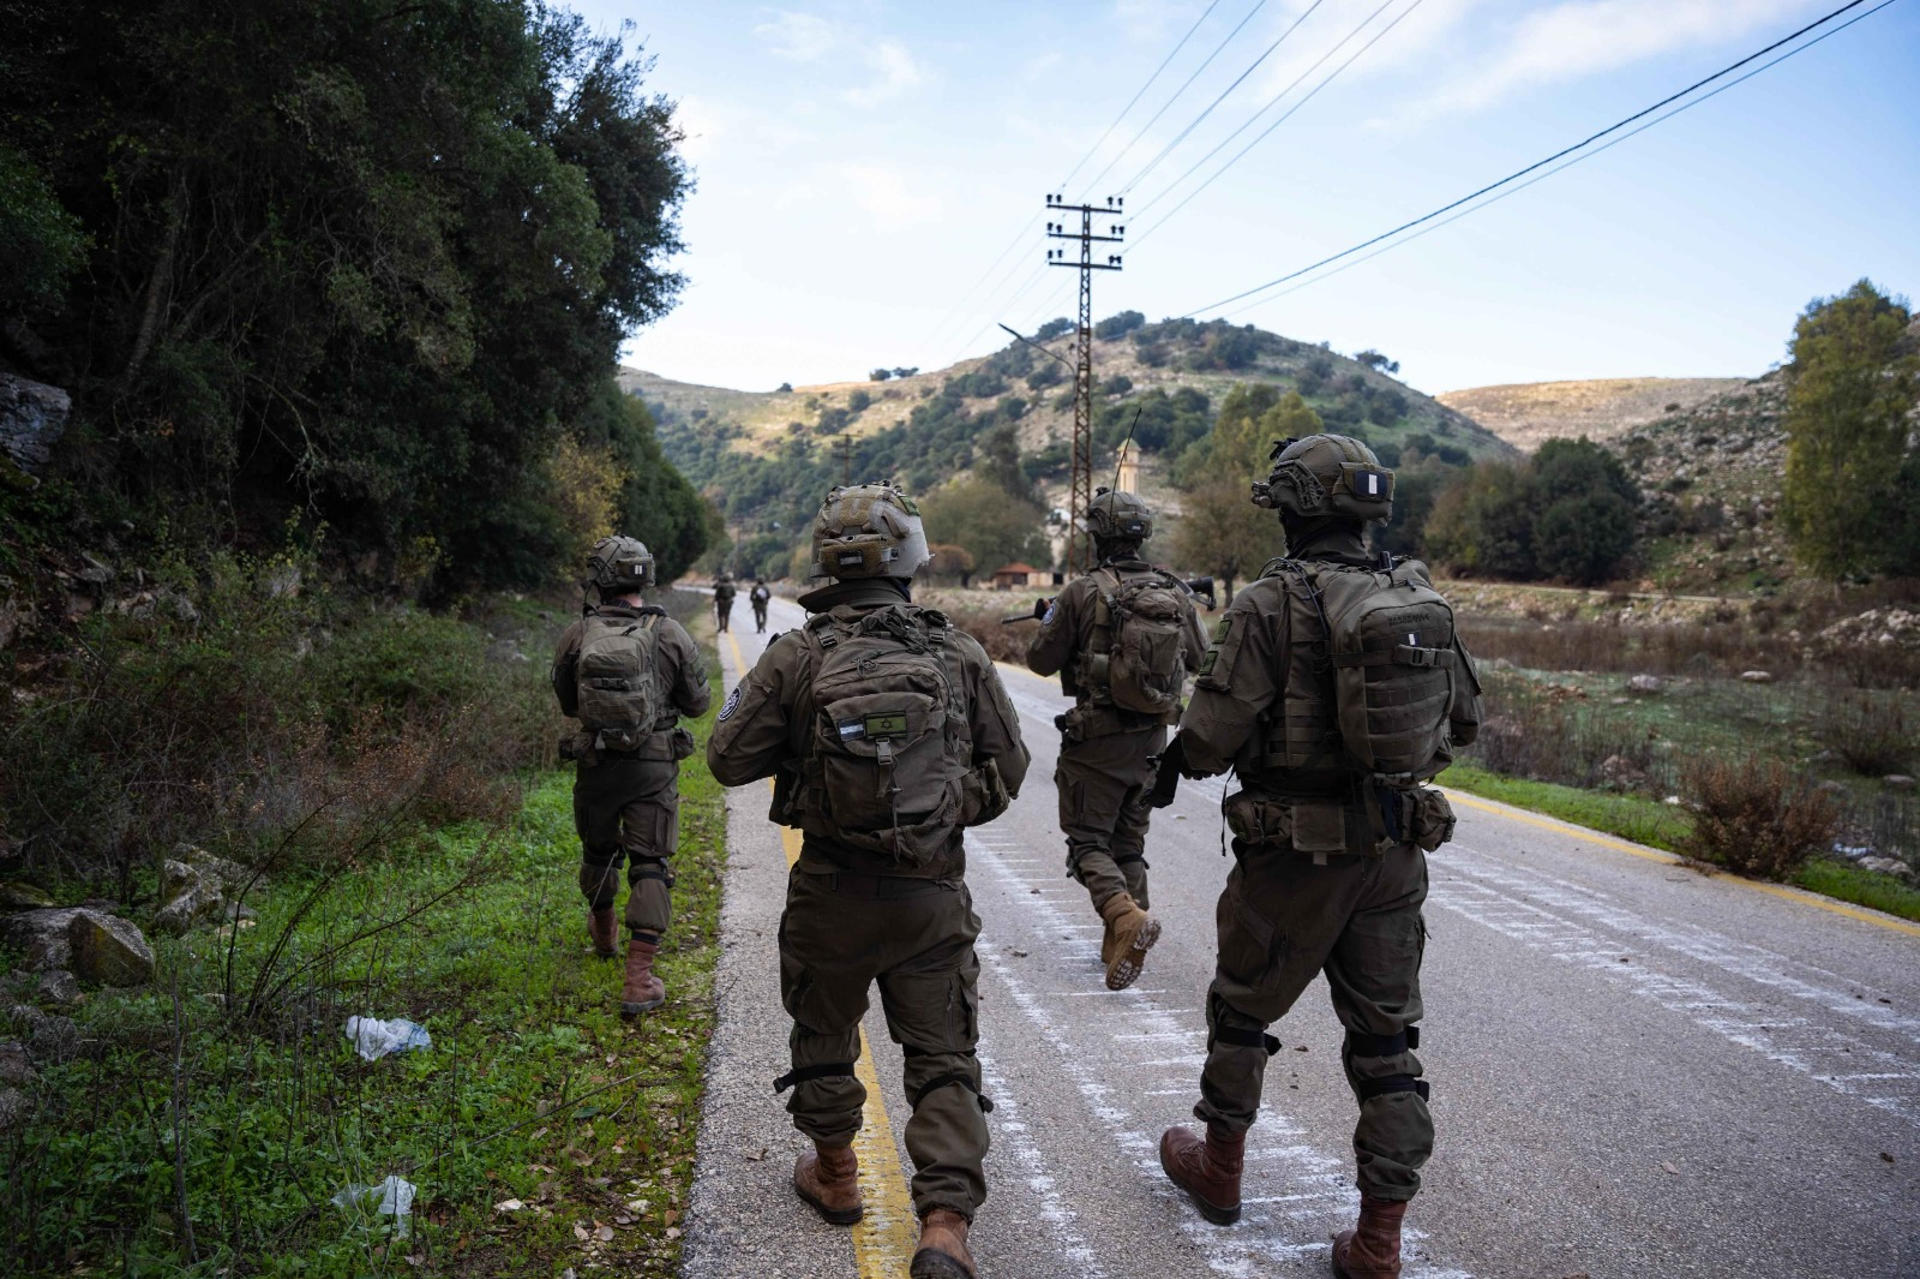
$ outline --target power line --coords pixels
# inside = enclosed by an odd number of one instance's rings
[[[1074,165],[1071,171],[1054,189],[1061,191],[1098,151],[1119,124],[1157,80],[1219,4],[1221,0],[1211,0],[1207,7],[1175,45],[1103,132]],[[1015,248],[1026,242],[1026,237],[1043,215],[1035,213],[1023,226],[968,289],[954,303],[924,341],[930,347],[962,313],[962,308],[994,274]],[[1005,287],[1016,271],[1010,270],[992,286],[989,298]]]
[[[1302,83],[1330,58],[1356,37],[1396,0],[1383,0],[1382,4],[1370,13],[1345,36],[1257,111],[1249,119],[1159,192],[1137,207],[1136,212],[1143,213],[1163,199]],[[1230,159],[1138,237],[1136,243],[1150,235],[1222,175],[1315,96],[1414,10],[1423,0],[1414,0],[1411,5],[1264,130],[1248,145]]]
[[[1411,235],[1380,246],[1370,253],[1347,261],[1319,275],[1298,281],[1291,287],[1228,312],[1222,318],[1230,318],[1320,282],[1412,242],[1521,191],[1566,169],[1603,153],[1656,125],[1698,106],[1839,33],[1891,5],[1896,0],[1883,0],[1864,12],[1695,99],[1685,102],[1592,150],[1574,156],[1516,186],[1509,187],[1440,221],[1425,226]]]
[[[1137,132],[1132,140],[1087,183],[1088,188],[1097,188],[1102,179],[1139,143],[1159,120],[1180,98],[1199,76],[1264,6],[1268,0],[1257,0],[1253,7],[1189,76],[1175,92]]]
[[[1221,0],[1212,0],[1200,16],[1133,96],[1068,174],[1056,185],[1055,190],[1064,190],[1087,162],[1094,156],[1119,124],[1139,101],[1219,4]]]
[[[1141,181],[1175,148],[1187,137],[1256,69],[1274,52],[1320,7],[1324,0],[1313,0],[1309,7],[1211,102],[1197,116],[1157,153],[1140,172],[1120,189],[1122,194],[1129,192]]]
[[[1187,313],[1188,318],[1227,306],[1305,276],[1438,218],[1556,162],[1659,111],[1739,69],[1762,58],[1868,1],[1852,0],[1794,32],[1574,144],[1416,218],[1309,265]]]

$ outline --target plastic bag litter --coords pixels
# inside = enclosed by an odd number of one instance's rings
[[[385,1020],[368,1017],[352,1016],[346,1021],[345,1032],[364,1060],[373,1061],[389,1054],[428,1048],[432,1045],[431,1036],[425,1027],[406,1019]]]
[[[330,1200],[334,1205],[348,1208],[370,1205],[377,1214],[394,1217],[395,1221],[395,1234],[403,1238],[409,1236],[411,1207],[417,1191],[415,1185],[395,1175],[389,1175],[380,1183],[372,1185],[353,1183]]]

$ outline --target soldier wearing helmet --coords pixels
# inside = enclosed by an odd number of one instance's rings
[[[1387,1279],[1400,1273],[1400,1225],[1434,1141],[1425,1081],[1418,1056],[1427,852],[1451,836],[1453,818],[1443,794],[1425,785],[1478,727],[1477,689],[1470,660],[1452,630],[1452,611],[1433,589],[1424,564],[1368,554],[1366,528],[1390,517],[1394,476],[1363,443],[1337,434],[1277,442],[1270,476],[1253,486],[1255,503],[1278,511],[1288,549],[1235,599],[1218,624],[1193,695],[1161,768],[1197,778],[1235,770],[1241,786],[1225,803],[1236,858],[1218,907],[1218,957],[1207,1005],[1209,1036],[1195,1116],[1206,1122],[1204,1136],[1176,1126],[1161,1139],[1162,1168],[1210,1220],[1225,1224],[1238,1218],[1244,1135],[1258,1114],[1265,1063],[1280,1044],[1266,1032],[1322,972],[1346,1035],[1341,1059],[1360,1110],[1353,1140],[1362,1200],[1358,1225],[1334,1241],[1334,1269],[1350,1279]],[[1170,772],[1156,789],[1156,800],[1171,796]]]
[[[923,1228],[910,1273],[917,1279],[971,1279],[967,1229],[986,1192],[982,1164],[989,1142],[978,1060],[975,939],[980,929],[964,879],[963,829],[996,818],[1019,791],[1029,763],[1011,703],[981,646],[940,614],[911,603],[911,578],[930,557],[917,506],[892,484],[867,484],[833,489],[814,522],[812,579],[821,584],[798,599],[811,615],[804,628],[776,637],[724,703],[707,751],[712,772],[726,786],[775,777],[772,819],[802,832],[779,934],[782,1000],[791,1018],[791,1070],[775,1087],[794,1090],[787,1109],[815,1146],[796,1162],[792,1182],[799,1196],[831,1224],[852,1224],[863,1214],[852,1141],[859,1129],[866,1092],[854,1073],[861,1019],[876,981],[891,1035],[904,1049],[904,1087],[913,1109],[904,1134],[916,1168],[910,1189]]]
[[[713,589],[717,631],[726,633],[730,628],[731,611],[737,592],[737,587],[730,573],[722,569],[716,577]]]
[[[692,753],[693,737],[677,720],[705,714],[712,700],[707,675],[697,648],[683,626],[643,599],[643,590],[656,584],[654,557],[638,539],[618,535],[598,541],[589,557],[586,583],[598,597],[561,636],[551,670],[551,683],[563,713],[580,721],[580,730],[562,741],[562,756],[575,759],[574,818],[583,849],[578,882],[588,905],[588,932],[594,954],[610,960],[621,955],[615,907],[621,863],[626,861],[629,890],[624,917],[629,933],[620,1010],[629,1018],[662,1006],[666,993],[653,965],[671,919],[669,861],[677,848],[678,762]]]
[[[1076,703],[1060,720],[1062,739],[1055,776],[1068,875],[1083,884],[1104,924],[1102,955],[1107,987],[1122,990],[1139,976],[1147,952],[1159,938],[1160,924],[1150,916],[1146,839],[1155,759],[1166,744],[1168,726],[1177,719],[1184,676],[1198,668],[1207,640],[1185,584],[1142,559],[1142,544],[1153,534],[1152,512],[1137,495],[1100,489],[1090,503],[1085,528],[1093,537],[1098,567],[1074,579],[1044,610],[1027,656],[1030,669],[1043,676],[1060,674],[1063,691]]]

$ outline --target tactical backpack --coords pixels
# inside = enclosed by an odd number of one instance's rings
[[[810,619],[803,632],[818,656],[810,692],[811,713],[798,724],[801,764],[791,817],[802,830],[917,867],[944,852],[961,820],[973,751],[964,698],[956,692],[948,665],[949,621],[939,612],[902,604],[874,610],[847,622],[825,613]]]
[[[578,713],[583,729],[593,735],[595,748],[623,751],[637,750],[669,708],[658,675],[656,627],[663,613],[652,607],[638,617],[591,614],[584,620],[576,670]]]
[[[1178,580],[1157,570],[1126,576],[1114,569],[1102,569],[1094,575],[1097,587],[1089,649],[1084,656],[1078,682],[1122,710],[1160,717],[1172,724],[1180,714],[1185,667],[1182,653],[1188,631],[1186,589]]]

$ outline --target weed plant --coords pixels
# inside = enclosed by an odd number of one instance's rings
[[[1791,879],[1813,856],[1830,848],[1840,815],[1829,796],[1795,775],[1778,760],[1749,756],[1735,760],[1695,759],[1684,768],[1684,786],[1696,816],[1691,834],[1681,844],[1681,851],[1697,859],[1755,877],[1777,880]]]

